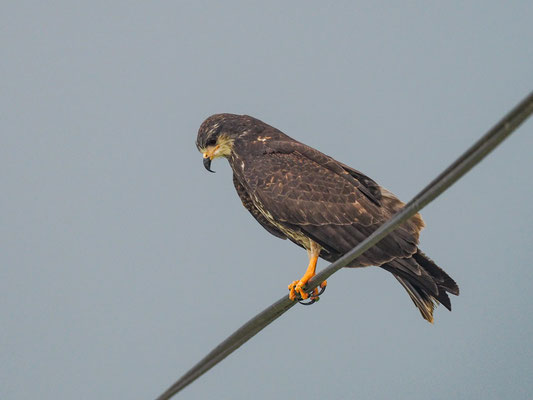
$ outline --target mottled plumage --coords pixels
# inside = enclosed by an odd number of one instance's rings
[[[209,168],[211,160],[218,157],[226,157],[233,171],[233,181],[238,194],[244,206],[265,229],[277,237],[287,238],[310,251],[313,242],[320,246],[320,257],[333,262],[357,245],[402,207],[403,203],[391,193],[363,174],[306,145],[291,138],[275,128],[252,117],[229,114],[218,114],[210,117],[200,126],[196,145],[204,154],[204,164]],[[418,213],[383,240],[352,262],[348,267],[378,266],[392,273],[405,288],[425,319],[432,321],[434,302],[439,302],[451,310],[450,301],[446,292],[457,295],[460,291],[454,281],[441,269],[418,249],[419,234],[424,224]]]

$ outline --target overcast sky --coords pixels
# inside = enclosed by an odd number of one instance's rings
[[[236,328],[287,292],[287,284],[302,275],[307,265],[306,252],[289,242],[276,239],[261,228],[242,206],[232,186],[230,168],[223,159],[212,163],[217,174],[206,173],[194,144],[199,124],[212,113],[227,112],[251,115],[365,173],[407,201],[533,89],[533,1],[364,2],[136,1],[41,2],[4,1],[0,18],[0,399],[153,399]],[[458,282],[462,295],[452,298],[453,313],[438,307],[433,326],[424,321],[402,287],[390,274],[377,268],[343,270],[330,278],[327,292],[316,306],[294,308],[180,394],[179,399],[475,399],[527,399],[533,390],[533,306],[531,294],[533,278],[532,158],[533,126],[531,119],[470,173],[422,212],[427,225],[421,236],[421,248]]]

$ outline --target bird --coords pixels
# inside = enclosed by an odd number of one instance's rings
[[[212,173],[212,160],[226,157],[233,172],[233,184],[243,205],[263,228],[276,237],[289,240],[308,252],[308,266],[303,276],[288,285],[290,299],[308,304],[315,302],[326,288],[326,280],[308,294],[306,284],[315,275],[318,258],[333,262],[355,247],[405,205],[392,193],[361,172],[348,166],[321,152],[290,137],[281,131],[256,118],[246,115],[223,113],[210,116],[200,126],[195,144],[203,156],[203,166]],[[451,303],[448,294],[459,295],[459,289],[455,281],[418,248],[419,235],[425,224],[418,212],[374,246],[348,264],[348,268],[377,266],[391,273],[405,289],[424,319],[432,323],[434,307],[441,304],[451,311]]]

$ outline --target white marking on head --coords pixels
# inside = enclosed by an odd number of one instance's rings
[[[209,131],[210,133],[215,131],[216,130],[217,130],[220,125],[219,121],[218,123],[217,121],[216,123],[212,125],[210,130]]]

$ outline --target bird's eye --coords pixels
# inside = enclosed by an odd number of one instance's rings
[[[214,146],[215,146],[217,141],[216,138],[211,138],[207,140],[206,145],[207,147]]]

